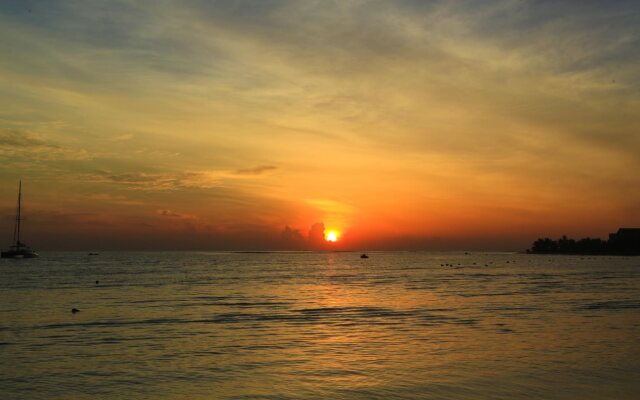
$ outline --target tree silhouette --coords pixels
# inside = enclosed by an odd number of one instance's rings
[[[539,238],[533,242],[532,246],[526,253],[541,254],[573,254],[596,255],[640,255],[640,229],[634,228],[620,228],[617,233],[610,235],[608,242],[598,238],[583,238],[576,241],[564,235],[555,241],[549,238]]]

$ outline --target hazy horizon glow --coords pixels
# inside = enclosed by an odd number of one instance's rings
[[[39,249],[286,249],[313,248],[350,249],[525,249],[536,236],[603,236],[621,226],[640,226],[640,73],[640,4],[630,1],[563,3],[524,1],[455,2],[373,1],[243,1],[229,2],[173,1],[149,3],[128,0],[111,2],[75,1],[8,1],[0,4],[0,195],[0,246],[9,245],[18,179],[24,179],[26,241]],[[321,228],[340,232],[335,243],[326,243]]]

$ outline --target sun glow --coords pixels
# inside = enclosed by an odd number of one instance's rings
[[[325,233],[325,240],[329,242],[337,242],[339,237],[339,232],[338,232],[334,230],[330,230]]]

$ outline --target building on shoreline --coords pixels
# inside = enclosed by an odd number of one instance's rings
[[[609,250],[614,252],[616,254],[640,254],[640,228],[619,228],[616,233],[610,233],[608,243]]]

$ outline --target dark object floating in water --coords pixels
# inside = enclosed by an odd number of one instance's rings
[[[97,253],[88,253],[89,256],[96,256],[100,254]]]
[[[363,254],[359,257],[363,259],[370,258],[365,254]]]
[[[99,285],[99,280],[96,280],[95,283],[97,285]]]
[[[19,181],[19,187],[18,200],[14,227],[13,240],[14,244],[10,246],[9,250],[0,252],[0,258],[12,258],[17,259],[38,257],[38,254],[25,244],[20,241],[21,215],[21,181]]]
[[[72,314],[78,313],[80,310],[76,309],[77,308],[72,308],[71,311]]]

